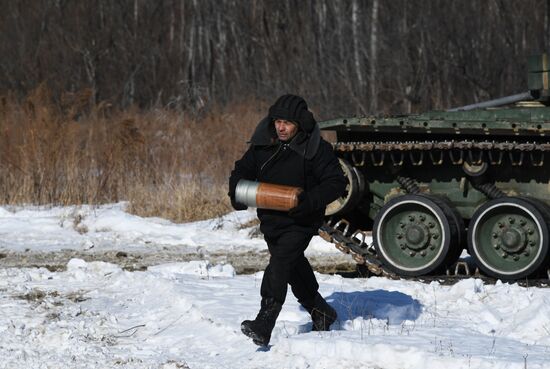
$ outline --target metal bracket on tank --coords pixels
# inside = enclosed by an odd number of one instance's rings
[[[539,160],[535,160],[535,156],[532,150],[529,154],[531,164],[534,166],[543,166],[544,162],[544,157],[545,153],[542,151],[539,158],[536,158]]]
[[[350,248],[346,246],[344,242],[337,242],[336,244],[335,242],[335,247],[340,251],[346,254],[349,254],[351,252]]]
[[[340,219],[333,227],[333,228],[341,231],[344,236],[347,236],[348,232],[349,232],[350,222],[344,219]],[[343,231],[339,229],[341,228],[340,227],[343,223],[345,226]]]
[[[393,151],[390,151],[390,157],[393,165],[396,166],[402,166],[404,161],[404,154],[401,150],[399,153],[399,160],[396,160],[396,157],[397,153]]]
[[[352,256],[353,260],[360,265],[364,265],[365,263],[365,258],[363,256],[356,253],[355,252]]]
[[[412,150],[411,152],[410,150],[409,155],[410,159],[413,166],[419,166],[423,164],[424,155],[424,151],[420,151],[420,155],[417,161],[414,155]]]
[[[509,151],[509,158],[512,166],[521,166],[523,163],[524,156],[524,152],[522,151],[519,152],[519,160],[515,160],[513,151]]]
[[[439,155],[440,156],[436,158],[434,154],[434,151],[429,151],[429,155],[433,165],[441,165],[443,162],[444,155],[443,151],[438,151]]]
[[[483,158],[483,154],[484,154],[482,150],[477,150],[477,155],[475,159],[474,161],[474,159],[473,150],[468,150],[468,156],[469,164],[475,165],[479,165],[483,163],[484,162]]]
[[[350,237],[351,241],[359,247],[363,248],[364,246],[362,245],[368,245],[366,242],[366,238],[368,237],[370,232],[360,230],[356,230]],[[361,234],[361,238],[356,237]]]
[[[462,164],[464,161],[464,151],[462,150],[459,151],[459,157],[457,160],[453,152],[452,148],[449,152],[449,155],[452,163],[456,165],[462,165]]]
[[[497,160],[494,160],[493,153],[492,151],[488,151],[488,155],[489,159],[491,165],[501,165],[504,153],[501,149],[498,154]]]
[[[385,158],[385,152],[381,152],[379,158],[376,158],[375,151],[371,151],[370,154],[373,166],[381,166],[384,164]]]
[[[458,261],[454,266],[454,273],[455,274],[451,273],[452,269],[447,268],[446,273],[447,276],[457,276],[461,275],[466,276],[471,276],[470,272],[470,268],[467,262],[462,261]],[[462,275],[461,272],[460,274],[461,270],[465,271]]]
[[[362,151],[361,154],[361,161],[357,160],[357,156],[358,152],[354,151],[351,152],[351,157],[352,163],[356,166],[363,166],[365,165],[366,151]]]

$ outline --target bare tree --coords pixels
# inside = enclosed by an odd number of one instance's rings
[[[371,100],[370,109],[373,113],[378,111],[378,100],[376,84],[377,78],[377,63],[378,41],[378,18],[379,0],[373,0],[372,7],[371,19],[370,50],[369,66],[370,74],[370,96]]]
[[[86,1],[46,0],[42,1],[0,0],[0,94],[12,93],[22,97],[41,84],[46,84],[59,99],[64,93],[93,89],[92,103],[106,100],[121,107],[135,105],[146,108],[157,104],[200,111],[212,104],[251,99],[273,100],[278,94],[292,92],[306,95],[312,106],[320,107],[321,118],[353,113],[411,112],[457,105],[525,90],[526,56],[546,50],[550,42],[550,0],[491,0],[483,2],[472,0],[441,1],[399,0],[383,2],[379,0],[336,2],[328,0],[301,1],[171,0],[148,1],[134,0],[102,0]]]
[[[362,67],[360,57],[359,34],[359,25],[360,11],[358,3],[358,0],[354,0],[352,4],[352,30],[353,46],[354,58],[355,72],[357,76],[358,84],[359,89],[362,90],[365,85],[363,78],[362,71]],[[371,41],[373,36],[371,34]],[[373,3],[373,7],[375,6]]]

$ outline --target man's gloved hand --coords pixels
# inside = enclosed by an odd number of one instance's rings
[[[315,211],[311,202],[305,190],[298,195],[298,205],[295,207],[289,210],[289,215],[294,218],[303,218],[308,216]]]
[[[234,198],[231,198],[231,203],[232,207],[236,210],[246,210],[248,207],[246,205],[239,203],[234,200]]]
[[[246,210],[248,207],[246,205],[236,202],[234,192],[229,191],[228,195],[230,198],[231,203],[232,207],[236,210]]]

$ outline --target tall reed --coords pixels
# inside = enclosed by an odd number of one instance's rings
[[[246,149],[246,143],[266,106],[258,101],[229,103],[226,108],[215,107],[203,112],[179,112],[165,108],[157,108],[144,111],[136,108],[120,111],[112,109],[108,103],[90,104],[91,91],[65,95],[61,102],[54,103],[46,89],[40,86],[22,101],[8,95],[0,97],[0,204],[50,204],[54,205],[93,204],[128,201],[130,211],[141,215],[165,217],[177,221],[187,221],[213,217],[231,210],[227,197],[227,179],[235,161]]]

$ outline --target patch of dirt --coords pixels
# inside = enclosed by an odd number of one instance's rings
[[[46,297],[46,293],[43,291],[37,289],[33,289],[33,290],[25,294],[15,296],[15,298],[25,300],[31,302],[38,302],[42,301]]]
[[[8,251],[3,253],[4,257],[0,259],[0,268],[19,267],[44,267],[51,271],[64,271],[69,260],[73,258],[79,258],[88,262],[95,261],[102,261],[115,264],[128,271],[144,271],[150,266],[166,263],[191,261],[196,260],[208,260],[213,264],[231,264],[235,269],[237,274],[250,274],[264,270],[269,260],[268,250],[231,253],[208,253],[202,252],[183,253],[178,250],[167,250],[151,253],[124,251],[63,250],[52,252],[29,251],[22,252],[12,252]],[[350,272],[355,271],[356,266],[351,258],[343,254],[339,256],[309,256],[308,258],[314,270],[323,273],[333,274],[343,272]]]

